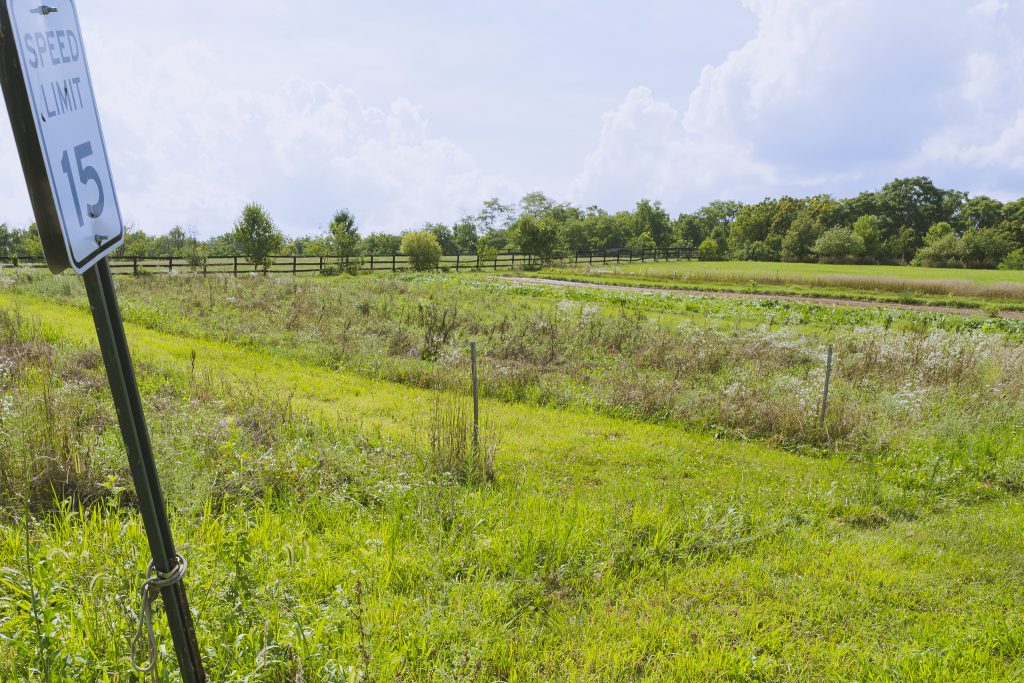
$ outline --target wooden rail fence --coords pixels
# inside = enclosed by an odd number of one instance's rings
[[[189,259],[184,257],[114,256],[109,259],[111,269],[115,274],[200,273],[206,274],[237,275],[263,271],[243,256],[207,257],[203,259]],[[413,270],[409,258],[401,254],[347,257],[286,255],[272,256],[266,272],[298,274],[344,272],[399,272]],[[565,265],[592,265],[693,259],[695,250],[683,248],[664,248],[644,250],[616,250],[576,252],[553,262]],[[541,264],[538,257],[519,252],[501,252],[490,256],[471,253],[461,253],[442,256],[438,269],[444,271],[496,270],[537,267]],[[20,256],[16,257],[0,257],[0,267],[46,268],[44,260],[38,257]]]

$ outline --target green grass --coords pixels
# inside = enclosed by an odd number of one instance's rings
[[[177,541],[189,561],[189,588],[211,681],[418,680],[762,680],[1019,680],[1024,673],[1024,505],[1016,494],[1021,452],[1016,418],[979,410],[971,393],[998,389],[1011,416],[1018,399],[1002,375],[1015,373],[1020,342],[1014,328],[969,326],[961,319],[863,312],[849,318],[813,307],[773,308],[649,297],[582,295],[568,306],[545,289],[445,278],[212,281],[148,278],[119,281]],[[148,560],[87,311],[75,280],[46,277],[4,285],[0,308],[19,312],[0,321],[0,356],[4,357],[0,520],[0,680],[131,680],[126,660],[137,587]],[[770,428],[751,441],[709,423],[699,433],[680,428],[684,420],[505,390],[484,399],[482,411],[496,454],[494,483],[461,484],[438,471],[431,456],[432,407],[439,392],[465,403],[465,361],[452,355],[468,336],[484,338],[507,318],[509,338],[529,335],[514,364],[566,378],[584,368],[609,374],[617,357],[642,358],[643,346],[708,316],[736,353],[753,348],[744,333],[774,319],[797,352],[838,334],[853,352],[876,329],[889,331],[890,353],[904,353],[898,335],[948,335],[954,354],[935,347],[914,378],[928,386],[912,448],[871,451],[803,434],[783,440]],[[420,317],[421,304],[443,305],[462,300],[457,328],[425,358],[386,352],[398,327],[423,351],[435,319]],[[576,316],[586,305],[594,328],[611,334],[623,314],[642,335],[612,351],[564,320],[565,336],[543,334],[553,312]],[[499,383],[501,360],[494,336],[484,348],[485,381]],[[976,374],[958,353],[960,339],[988,350]],[[773,370],[754,356],[748,371],[798,376],[808,369]],[[717,372],[740,382],[758,379],[727,362]],[[952,369],[970,372],[955,382],[926,374]],[[163,653],[163,678],[173,680],[173,656]]]
[[[978,283],[1013,283],[1024,284],[1024,271],[980,269],[934,268],[880,265],[857,265],[734,261],[712,262],[682,261],[664,262],[654,263],[638,263],[618,265],[608,264],[613,272],[632,273],[649,273],[656,275],[668,273],[689,274],[705,274],[724,273],[756,276],[779,276],[812,280],[823,275],[834,275],[871,278],[895,278],[913,280],[960,280]]]
[[[641,263],[580,265],[544,270],[527,275],[612,284],[698,290],[747,292],[962,307],[1011,310],[1024,310],[1024,271],[953,269],[912,267],[791,263],[670,261]]]

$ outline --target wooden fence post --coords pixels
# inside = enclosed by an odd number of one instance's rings
[[[172,255],[168,257],[168,272],[170,275],[173,271],[173,255]]]
[[[134,255],[133,260],[133,275],[138,275],[138,257]]]

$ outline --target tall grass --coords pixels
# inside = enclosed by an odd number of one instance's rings
[[[478,433],[475,437],[471,411],[466,408],[462,399],[438,394],[431,404],[429,428],[428,471],[439,477],[450,478],[460,483],[483,484],[495,481],[495,447],[490,436],[485,433]]]
[[[449,306],[465,292],[435,281],[389,280],[354,290],[298,282],[256,283],[252,294],[215,282],[125,298],[143,321],[181,333],[155,341],[181,351],[179,363],[145,364],[139,375],[176,537],[189,561],[188,585],[211,681],[769,680],[1014,680],[1022,660],[1018,539],[1024,529],[1018,404],[1023,374],[1019,342],[995,332],[950,330],[928,323],[832,327],[788,319],[793,311],[743,309],[744,320],[703,309],[680,316],[640,303],[549,301],[499,293],[477,306],[460,304],[458,321],[435,361],[387,355],[386,344],[398,326],[420,345],[419,301]],[[0,507],[0,680],[132,680],[127,664],[136,590],[149,561],[102,372],[94,356],[54,332],[9,316],[0,326],[7,360],[0,454],[6,497]],[[483,485],[493,468],[473,453],[467,400],[441,397],[421,405],[425,393],[399,384],[372,383],[373,392],[402,400],[391,437],[374,430],[384,401],[335,420],[307,414],[292,394],[315,379],[319,402],[342,401],[338,367],[387,374],[411,385],[466,387],[464,340],[477,337],[489,371],[483,388],[509,400],[486,405],[501,422],[501,486]],[[212,376],[187,353],[202,333],[246,346],[232,372]],[[814,426],[824,344],[837,343],[836,401],[827,436]],[[723,437],[743,433],[828,457],[809,457]],[[158,619],[162,677],[176,676],[168,635]],[[169,304],[190,297],[189,288],[224,308],[180,310]],[[705,425],[711,439],[674,428],[679,423]],[[422,435],[410,429],[417,406],[426,405]],[[25,511],[23,497],[31,479],[37,502]],[[277,353],[306,361],[286,368]],[[536,408],[536,403],[570,406],[570,411]],[[140,347],[141,360],[164,357]],[[356,323],[339,324],[350,307]]]

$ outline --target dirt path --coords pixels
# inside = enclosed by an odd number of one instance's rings
[[[497,277],[502,280],[526,284],[538,284],[550,286],[571,287],[630,292],[756,300],[792,301],[838,307],[883,308],[968,316],[990,317],[994,314],[978,308],[966,308],[947,306],[896,303],[892,302],[855,300],[850,299],[779,294],[686,289],[656,288],[636,286],[605,284],[544,278],[501,276]],[[1020,320],[1024,320],[1024,312],[1014,311],[1001,311],[995,316]]]

